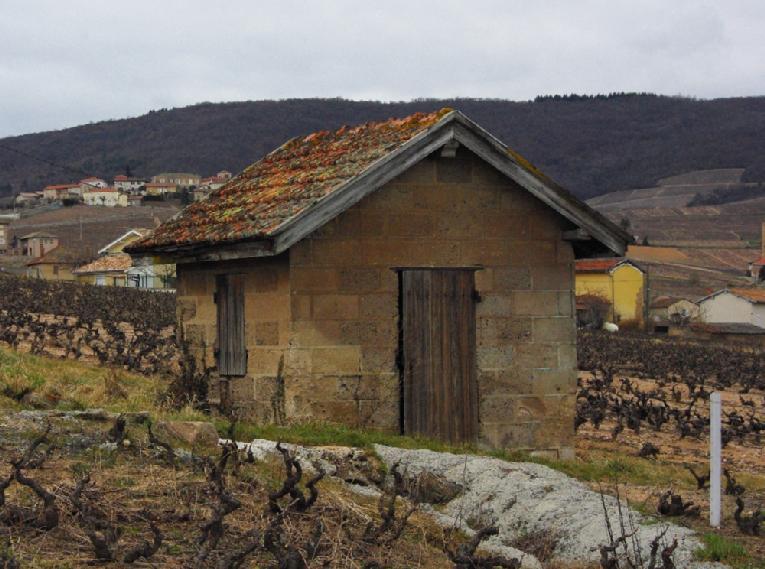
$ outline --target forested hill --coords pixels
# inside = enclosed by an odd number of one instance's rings
[[[736,167],[746,168],[744,180],[765,181],[765,97],[707,100],[698,100],[642,94],[623,94],[593,97],[541,97],[532,102],[466,99],[450,100],[418,100],[401,104],[335,99],[310,99],[200,104],[184,108],[155,111],[136,118],[108,121],[61,130],[0,139],[0,192],[40,189],[47,183],[66,182],[88,174],[110,178],[129,166],[134,175],[149,175],[163,171],[192,171],[206,176],[224,168],[236,172],[293,136],[319,130],[446,107],[458,108],[581,197],[585,198],[620,189],[652,186],[657,179],[691,170]],[[33,157],[74,168],[70,172]]]

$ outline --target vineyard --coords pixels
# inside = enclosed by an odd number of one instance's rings
[[[183,356],[174,333],[175,310],[175,298],[173,294],[150,292],[126,288],[117,289],[66,282],[59,282],[3,276],[0,280],[0,343],[19,351],[48,356],[77,359],[118,366],[148,374],[165,373],[179,373]]]
[[[594,453],[626,453],[671,471],[668,487],[650,487],[650,480],[637,485],[626,492],[631,501],[639,501],[660,514],[701,520],[707,506],[709,479],[708,459],[709,429],[709,394],[718,390],[722,397],[722,432],[725,502],[729,525],[725,531],[738,539],[744,536],[757,536],[765,519],[765,458],[763,447],[765,432],[765,357],[761,352],[638,335],[614,335],[598,332],[580,332],[578,346],[580,373],[575,424],[578,456],[586,457]],[[755,538],[749,546],[765,557],[765,544]]]
[[[86,285],[68,281],[50,281],[39,279],[22,279],[3,275],[0,279],[0,310],[15,314],[35,313],[77,317],[80,322],[95,323],[98,319],[104,323],[114,323],[125,322],[143,330],[150,329],[159,330],[175,324],[175,295],[165,293],[150,293],[139,289],[125,288],[116,289],[108,287]]]
[[[590,377],[580,383],[575,427],[588,422],[597,429],[607,418],[615,421],[612,434],[614,438],[626,428],[638,434],[643,428],[659,432],[664,428],[672,429],[680,439],[708,437],[708,397],[712,390],[724,391],[728,395],[727,408],[723,415],[722,438],[723,446],[735,440],[740,444],[759,445],[765,432],[765,417],[762,413],[765,384],[762,373],[765,368],[765,355],[758,351],[746,351],[707,345],[695,345],[635,336],[613,336],[602,333],[582,332],[579,337],[579,369],[592,373]],[[730,399],[733,394],[738,394],[738,401]]]

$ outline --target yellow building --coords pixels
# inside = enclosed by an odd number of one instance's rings
[[[132,265],[132,260],[129,255],[122,253],[115,253],[117,254],[104,255],[85,265],[78,268],[73,271],[79,282],[104,286],[126,286],[126,272]]]
[[[634,324],[642,327],[646,321],[647,275],[641,268],[625,258],[602,258],[576,260],[576,292],[578,309],[582,306],[583,299],[601,299],[610,305],[607,310],[606,320],[622,325]]]
[[[72,270],[84,261],[80,252],[61,245],[58,245],[51,250],[43,255],[27,263],[27,276],[34,278],[39,278],[47,280],[76,280]]]
[[[128,287],[158,289],[170,289],[174,287],[175,273],[175,265],[148,265],[134,266],[130,255],[122,251],[125,247],[149,234],[149,229],[136,228],[128,231],[98,251],[99,256],[90,262],[75,269],[73,273],[80,282],[102,286]]]

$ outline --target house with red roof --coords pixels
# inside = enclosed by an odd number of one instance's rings
[[[765,289],[757,288],[730,288],[719,290],[703,298],[698,301],[700,319],[707,324],[745,324],[757,327],[765,331]]]
[[[210,374],[209,400],[224,412],[235,411],[261,422],[325,421],[502,448],[534,449],[556,457],[572,457],[576,390],[576,342],[574,304],[574,262],[580,258],[624,255],[630,235],[556,184],[524,158],[460,112],[446,108],[436,112],[318,132],[290,140],[126,249],[138,262],[176,262],[179,328],[200,368]]]
[[[43,199],[51,201],[59,201],[72,196],[79,195],[80,189],[80,184],[59,184],[57,185],[49,185],[43,188]]]
[[[96,189],[108,187],[108,183],[104,180],[100,178],[96,177],[89,177],[82,179],[79,183],[79,189],[78,194],[81,195],[86,192]]]
[[[113,187],[122,193],[135,194],[140,191],[143,186],[149,181],[145,179],[137,177],[129,177],[125,175],[116,175],[113,180]]]
[[[628,259],[621,257],[610,257],[608,258],[578,259],[575,263],[577,308],[580,325],[599,324],[601,319],[622,326],[644,327],[648,319],[648,297],[647,274],[639,265]],[[592,311],[600,312],[594,318]]]
[[[112,187],[96,187],[85,191],[82,196],[85,205],[92,206],[117,207],[126,207],[128,203],[127,195]]]

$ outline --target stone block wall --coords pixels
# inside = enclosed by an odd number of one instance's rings
[[[394,267],[451,266],[482,266],[475,274],[478,293],[476,335],[481,443],[494,447],[516,447],[547,451],[558,457],[572,454],[576,375],[576,360],[573,286],[574,260],[571,245],[562,240],[561,231],[569,227],[563,218],[469,152],[459,149],[455,158],[428,157],[276,258],[178,266],[178,309],[186,339],[191,341],[199,359],[214,367],[215,317],[214,293],[216,273],[235,272],[246,273],[245,315],[248,353],[248,376],[229,381],[224,390],[212,386],[221,398],[227,389],[234,403],[259,419],[275,422],[321,420],[399,431],[399,377],[396,362],[398,343],[398,276]]]
[[[575,328],[573,304],[573,254],[570,244],[561,240],[563,219],[473,155],[460,149],[456,158],[427,158],[293,247],[290,253],[292,326],[286,388],[287,416],[330,420],[397,431],[399,427],[398,374],[395,357],[398,345],[398,279],[393,267],[482,265],[476,273],[476,286],[483,300],[477,305],[477,356],[482,442],[495,447],[519,447],[551,450],[555,454],[569,454],[572,446],[576,375]]]
[[[253,260],[245,260],[198,264],[177,264],[177,304],[178,318],[184,338],[190,343],[192,353],[201,367],[211,369],[210,403],[229,405],[255,419],[263,421],[284,422],[283,386],[283,372],[285,356],[288,348],[290,328],[289,265],[287,253],[276,257]],[[222,380],[214,373],[217,335],[216,308],[214,297],[217,274],[245,274],[245,332],[248,355],[247,376]]]

